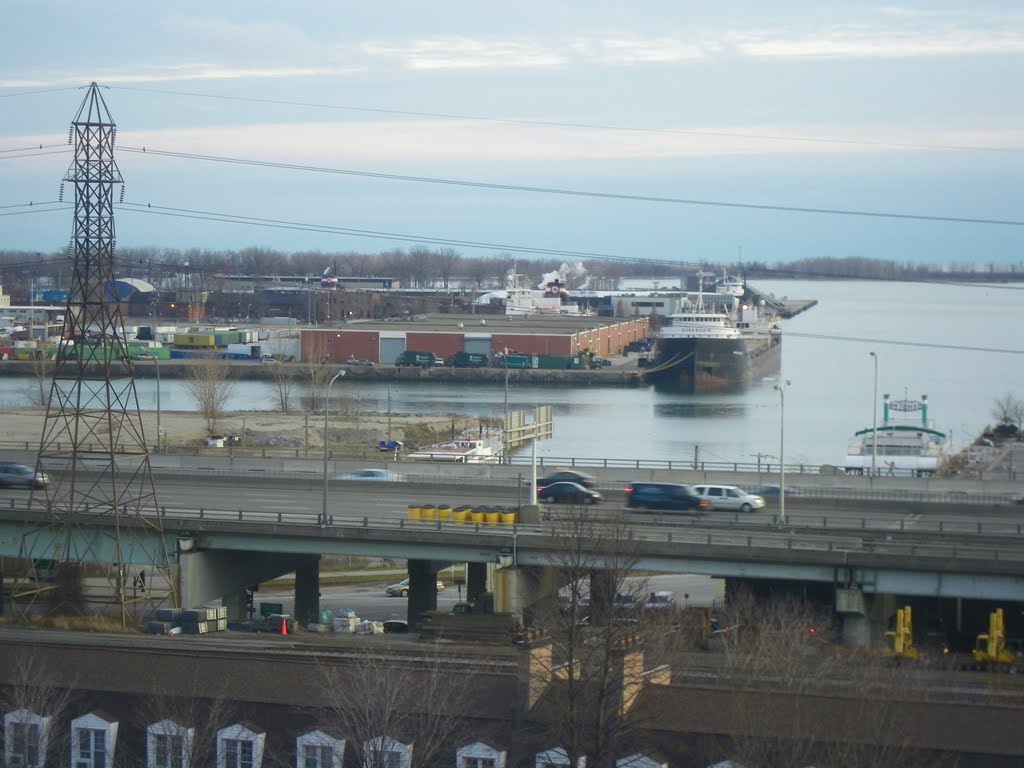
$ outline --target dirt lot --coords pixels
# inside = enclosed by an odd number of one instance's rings
[[[165,436],[164,443],[169,448],[200,445],[209,434],[244,436],[246,447],[323,447],[323,414],[279,413],[256,411],[230,413],[217,420],[213,431],[209,430],[206,420],[199,414],[190,412],[162,411],[160,426]],[[391,438],[405,442],[408,449],[447,439],[466,429],[477,429],[479,422],[465,417],[412,414],[391,414]],[[331,444],[346,443],[369,447],[388,437],[388,416],[374,413],[358,415],[342,414],[332,417],[329,424]],[[41,438],[45,414],[44,408],[0,409],[0,444],[10,448],[10,443],[27,443],[29,448],[37,446]],[[156,412],[142,412],[143,428],[148,442],[156,443]]]

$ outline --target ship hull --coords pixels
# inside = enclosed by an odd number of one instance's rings
[[[764,377],[778,374],[781,368],[781,340],[777,335],[769,338],[710,339],[662,338],[658,340],[655,356],[644,376],[646,382],[660,390],[689,393],[725,392],[742,390]]]

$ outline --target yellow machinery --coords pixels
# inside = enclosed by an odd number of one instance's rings
[[[977,635],[975,647],[972,652],[972,656],[975,662],[990,664],[1011,664],[1016,660],[1016,656],[1008,647],[1005,632],[1003,609],[1000,608],[990,614],[988,632]]]
[[[906,605],[903,609],[897,609],[896,616],[895,630],[886,632],[885,637],[891,639],[892,644],[891,651],[894,656],[899,658],[914,659],[918,658],[918,650],[914,644],[913,633],[911,607]]]

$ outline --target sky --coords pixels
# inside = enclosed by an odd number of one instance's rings
[[[70,192],[55,206],[71,156],[67,132],[91,81],[98,83],[117,126],[117,161],[125,182],[124,202],[114,214],[119,245],[168,248],[317,250],[375,252],[395,247],[450,246],[471,257],[501,253],[774,263],[814,257],[892,259],[900,263],[1024,265],[1024,5],[1018,0],[883,3],[780,0],[589,2],[275,2],[69,3],[37,0],[5,15],[4,45],[0,52],[0,248],[48,252],[63,248],[71,234]]]

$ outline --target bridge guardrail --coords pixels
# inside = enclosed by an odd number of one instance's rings
[[[949,490],[855,487],[839,485],[794,485],[786,496],[788,505],[797,507],[809,499],[834,501],[875,502],[886,504],[933,504],[1008,507],[1012,510],[1019,509],[1024,515],[1024,495],[1009,493],[979,493]],[[525,471],[513,476],[504,474],[503,465],[473,465],[473,474],[436,474],[436,470],[451,469],[449,463],[415,462],[400,463],[388,462],[406,482],[424,485],[460,487],[485,486],[497,489],[518,488],[529,489],[530,480]],[[210,466],[167,466],[158,459],[150,462],[154,475],[167,476],[183,475],[191,479],[211,478],[222,479],[254,477],[279,480],[298,480],[323,483],[323,471],[318,459],[315,466],[303,469],[268,466],[255,467],[242,465],[226,467]],[[624,489],[632,480],[628,478],[606,478],[598,487],[605,492]],[[335,471],[329,474],[330,483],[361,482],[350,478],[338,479],[337,475],[349,473]],[[538,475],[555,467],[566,467],[564,462],[544,468],[538,466]],[[435,469],[435,474],[409,472],[413,468],[428,469]],[[392,483],[377,483],[382,489],[395,487]],[[768,504],[777,504],[777,498],[768,497]],[[594,469],[585,465],[576,465],[585,469]]]
[[[1024,572],[1024,549],[1015,541],[1008,541],[1006,547],[995,546],[991,541],[975,543],[958,538],[941,538],[937,541],[903,536],[896,529],[868,524],[878,522],[862,518],[862,528],[776,527],[769,520],[760,528],[746,528],[740,515],[722,519],[697,518],[685,525],[632,525],[632,536],[639,541],[718,547],[737,547],[747,550],[780,550],[838,553],[854,552],[908,559],[908,567],[915,558],[969,559],[991,564],[994,569],[1010,564]],[[557,539],[558,523],[550,520],[508,525],[436,520],[428,521],[409,520],[403,516],[379,516],[331,514],[326,527],[347,529],[433,531],[456,535],[497,535],[510,539],[537,536],[550,541]],[[169,507],[161,507],[159,513],[165,520],[227,522],[277,526],[290,525],[300,529],[321,530],[315,512]],[[34,515],[41,518],[45,514],[16,508],[12,498],[10,508],[0,510],[0,517],[8,517],[12,511],[23,520]],[[1020,535],[1020,526],[1013,528]]]
[[[965,544],[959,541],[939,542],[904,541],[890,537],[867,539],[847,534],[836,538],[834,531],[822,531],[814,534],[784,530],[738,531],[720,531],[674,527],[664,528],[645,526],[634,529],[634,538],[640,541],[700,545],[711,547],[737,547],[748,550],[761,549],[839,553],[856,551],[897,558],[968,559],[989,563],[1019,563],[1024,568],[1024,548],[1013,546],[1005,549],[984,545]],[[556,524],[549,522],[509,525],[443,521],[415,521],[402,518],[373,518],[366,516],[329,515],[328,527],[385,530],[442,531],[459,535],[499,534],[511,540],[515,536],[519,541],[534,536],[549,541],[558,530]],[[166,518],[188,513],[177,519],[202,519],[283,525],[298,513],[278,512],[251,512],[227,510],[197,510],[167,509],[162,512]],[[319,529],[313,514],[303,514],[301,523]]]

